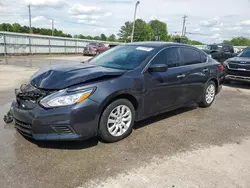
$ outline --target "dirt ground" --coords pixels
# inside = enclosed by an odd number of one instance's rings
[[[15,131],[14,124],[6,124],[0,119],[0,185],[4,188],[22,187],[27,188],[39,187],[68,188],[102,187],[121,188],[125,187],[134,188],[156,187],[165,188],[209,188],[213,187],[224,188],[250,188],[250,85],[234,83],[224,87],[211,108],[206,109],[198,108],[194,105],[136,123],[133,133],[127,138],[117,143],[109,144],[102,143],[96,138],[81,142],[36,142],[25,138]],[[27,83],[31,75],[40,68],[51,64],[70,63],[76,61],[85,61],[86,57],[79,56],[58,57],[14,58],[0,61],[0,117],[6,113],[14,96],[13,92],[14,88],[19,87],[21,83]]]

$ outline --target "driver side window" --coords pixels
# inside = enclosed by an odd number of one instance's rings
[[[179,51],[178,53],[178,48],[174,47],[172,48],[168,48],[163,50],[158,54],[157,55],[151,62],[151,65],[156,64],[164,64],[168,66],[169,68],[178,66],[180,62]]]

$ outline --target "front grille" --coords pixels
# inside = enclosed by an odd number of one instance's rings
[[[18,131],[19,132],[23,135],[28,137],[32,137],[31,126],[32,125],[23,122],[16,119],[14,120],[15,126]]]
[[[228,63],[229,70],[230,69],[245,69],[246,71],[250,71],[250,64],[244,64],[233,62],[232,62]]]
[[[59,126],[55,126],[53,127],[56,132],[60,134],[74,134],[74,133],[71,127],[70,127],[66,125],[61,125]]]
[[[226,74],[230,75],[241,76],[246,77],[250,77],[250,71],[245,71],[235,70],[227,69],[226,72]]]
[[[28,85],[21,85],[20,89],[16,89],[15,92],[16,96],[16,100],[19,107],[25,109],[33,109],[38,101],[42,98],[49,94],[49,92],[44,91],[40,89],[36,88],[30,84],[26,84]]]

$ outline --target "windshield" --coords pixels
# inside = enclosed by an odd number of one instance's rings
[[[90,61],[90,63],[101,66],[111,68],[127,70],[131,70],[135,68],[139,65],[153,52],[153,48],[148,47],[132,46],[121,45],[113,48],[97,56]]]
[[[222,46],[214,45],[207,45],[205,48],[205,49],[213,51],[214,50],[218,51],[221,50]]]
[[[245,51],[242,52],[237,56],[242,57],[249,57],[250,59],[250,50]]]

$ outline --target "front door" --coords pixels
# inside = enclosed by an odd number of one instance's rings
[[[157,64],[165,64],[168,66],[168,70],[165,72],[147,72],[149,71],[144,72],[144,87],[145,91],[144,92],[144,115],[146,116],[169,109],[182,104],[183,100],[183,90],[182,86],[185,82],[185,76],[183,75],[183,71],[181,67],[179,67],[180,59],[178,48],[174,47],[170,47],[172,48],[167,48],[162,51],[151,61],[150,65]]]

